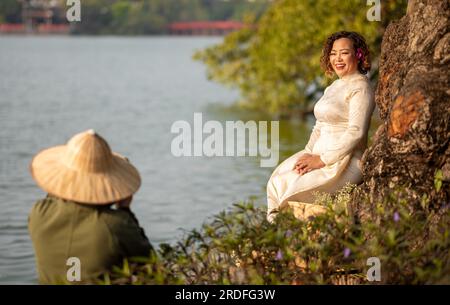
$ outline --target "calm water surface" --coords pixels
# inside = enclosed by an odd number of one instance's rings
[[[64,143],[75,133],[93,128],[108,141],[113,150],[127,156],[140,171],[143,184],[134,198],[132,207],[153,244],[173,242],[182,235],[182,229],[198,228],[211,216],[237,202],[255,196],[258,204],[264,204],[265,184],[271,173],[272,168],[259,168],[259,158],[241,157],[192,157],[176,158],[170,153],[171,142],[175,135],[170,132],[171,124],[179,119],[193,122],[193,112],[203,112],[203,120],[224,120],[252,119],[251,114],[234,113],[226,108],[239,96],[235,92],[208,81],[203,64],[191,60],[194,51],[219,42],[222,38],[191,38],[153,37],[149,38],[89,37],[0,37],[0,197],[1,201],[0,224],[0,284],[13,283],[36,283],[34,255],[27,229],[28,212],[35,201],[46,195],[37,187],[29,175],[28,166],[33,155],[43,148]],[[282,123],[281,128],[280,159],[303,146],[311,125]]]

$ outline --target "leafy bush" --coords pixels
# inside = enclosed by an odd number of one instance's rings
[[[334,32],[345,30],[359,32],[366,38],[372,52],[373,66],[371,77],[377,79],[377,64],[384,30],[389,22],[405,15],[407,1],[392,0],[382,4],[382,22],[370,22],[367,18],[368,10],[372,7],[364,1],[356,0],[339,1],[317,0],[313,1],[281,0],[273,2],[258,20],[247,19],[249,26],[226,36],[222,42],[195,53],[194,58],[206,64],[210,79],[239,90],[241,98],[238,102],[240,106],[272,116],[293,117],[311,112],[313,104],[321,96],[324,89],[332,80],[325,77],[320,67],[320,58],[324,41]]]
[[[318,194],[316,204],[327,206],[327,212],[305,222],[297,219],[289,212],[281,213],[273,224],[267,222],[265,209],[256,206],[251,202],[235,204],[231,211],[221,213],[199,230],[193,230],[175,245],[161,244],[158,253],[148,258],[131,259],[104,276],[100,282],[106,284],[329,284],[352,283],[417,284],[450,283],[449,235],[450,211],[448,206],[433,210],[427,198],[423,197],[421,207],[410,207],[401,190],[393,191],[389,197],[373,207],[372,221],[358,223],[349,215],[348,208],[354,186],[348,185],[336,195]],[[370,282],[365,278],[369,267],[366,263],[369,257],[379,257],[381,264],[381,282]]]

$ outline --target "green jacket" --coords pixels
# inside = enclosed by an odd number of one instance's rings
[[[133,213],[128,209],[119,209],[115,210],[108,206],[99,206],[85,205],[49,196],[33,205],[29,218],[29,232],[35,249],[37,269],[40,283],[46,284],[67,282],[68,271],[73,274],[75,264],[69,258],[74,257],[79,259],[81,282],[85,282],[108,270],[114,265],[120,265],[125,257],[142,256],[148,257],[153,249],[144,232],[140,227]]]

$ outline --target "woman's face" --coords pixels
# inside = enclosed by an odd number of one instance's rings
[[[352,40],[345,38],[341,38],[334,41],[332,49],[329,56],[330,62],[335,72],[340,78],[346,75],[352,74],[356,72],[358,65],[358,61],[355,55],[353,44]]]

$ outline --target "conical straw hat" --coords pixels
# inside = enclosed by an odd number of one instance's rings
[[[115,202],[128,197],[137,191],[141,183],[140,175],[136,168],[120,155],[112,152],[106,141],[92,130],[88,130],[72,137],[66,145],[56,146],[43,150],[34,157],[30,165],[30,169],[32,177],[42,189],[51,194],[61,198],[87,204],[100,205]]]

